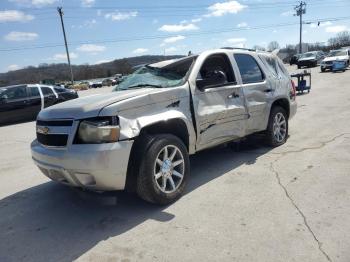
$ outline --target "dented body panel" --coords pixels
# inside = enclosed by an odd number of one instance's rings
[[[176,86],[160,88],[148,86],[142,88],[119,91],[108,94],[90,96],[54,106],[41,111],[38,117],[38,121],[47,122],[61,120],[72,120],[73,124],[68,134],[68,144],[64,147],[48,147],[35,140],[32,145],[32,154],[35,162],[49,178],[61,182],[55,175],[57,170],[63,171],[63,177],[71,176],[63,181],[67,184],[97,190],[124,190],[127,173],[127,168],[134,141],[149,127],[165,126],[169,123],[183,123],[181,131],[186,138],[188,153],[193,154],[201,150],[243,137],[266,129],[271,108],[276,101],[280,100],[287,101],[289,117],[295,116],[296,108],[296,103],[290,99],[291,82],[289,75],[275,73],[267,67],[264,61],[260,58],[258,53],[241,50],[219,49],[204,52],[194,58],[182,83]],[[76,145],[76,139],[81,121],[92,118],[103,118],[105,117],[117,117],[120,130],[119,141],[114,143],[107,144],[82,144]],[[223,58],[232,70],[232,74],[222,86],[215,86],[201,89],[197,86],[202,77],[203,66],[216,66],[206,62],[213,58],[213,61]],[[240,69],[233,54],[248,54],[255,59],[264,76],[263,80],[258,82],[245,84],[242,78]],[[178,60],[154,64],[158,69],[178,61]],[[92,165],[84,161],[84,152],[89,152],[88,158],[96,164]],[[113,165],[107,164],[114,158],[119,158]],[[94,152],[99,160],[94,162]],[[269,53],[265,56],[274,56]],[[86,180],[80,181],[81,177]]]

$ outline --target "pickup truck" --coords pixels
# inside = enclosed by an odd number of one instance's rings
[[[268,144],[274,147],[284,144],[288,137],[288,120],[294,116],[297,110],[295,87],[287,71],[279,58],[273,54],[240,49],[224,48],[204,52],[200,54],[143,66],[125,79],[112,93],[94,95],[67,102],[42,110],[38,116],[36,125],[37,139],[32,142],[31,147],[32,157],[35,163],[48,178],[66,185],[97,191],[127,190],[136,192],[143,200],[158,204],[167,204],[176,200],[183,194],[190,171],[189,155],[214,146],[236,140],[257,132],[264,133]]]

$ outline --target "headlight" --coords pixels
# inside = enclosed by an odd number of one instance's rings
[[[110,143],[117,142],[119,138],[120,134],[120,128],[118,124],[117,118],[110,118],[112,119],[105,118],[101,119],[95,118],[97,119],[92,119],[84,120],[80,123],[78,132],[77,141],[78,143],[93,144],[106,143]]]

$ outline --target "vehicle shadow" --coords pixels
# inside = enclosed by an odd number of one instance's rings
[[[54,182],[48,182],[17,193],[0,200],[0,261],[4,262],[13,261],[71,261],[81,256],[101,241],[117,236],[132,229],[147,220],[155,220],[161,223],[174,219],[175,215],[166,211],[166,207],[162,207],[149,204],[132,195],[123,192],[98,194],[85,192],[62,186]],[[192,172],[189,181],[186,194],[190,194],[193,190],[221,176],[230,171],[234,176],[234,170],[243,164],[254,164],[258,158],[270,150],[262,147],[260,139],[251,138],[241,143],[238,150],[233,150],[229,147],[220,147],[208,150],[191,157]]]

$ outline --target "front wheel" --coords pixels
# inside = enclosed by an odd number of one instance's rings
[[[266,141],[269,146],[276,147],[281,145],[285,143],[288,137],[288,118],[286,112],[282,107],[278,106],[274,106],[271,111],[268,124],[268,127],[266,131]]]
[[[175,201],[182,195],[186,185],[187,177],[190,171],[189,164],[189,156],[186,148],[183,142],[175,136],[168,134],[158,135],[153,137],[152,141],[147,150],[141,161],[140,170],[137,180],[137,192],[140,197],[145,200],[152,203],[164,205]]]

